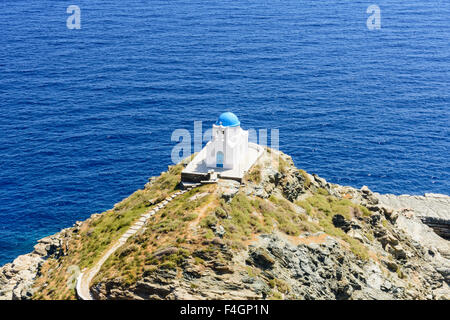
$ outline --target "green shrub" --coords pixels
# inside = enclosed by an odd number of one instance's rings
[[[273,291],[272,290],[270,297],[267,299],[272,300],[282,300],[282,296],[279,292]]]
[[[228,215],[226,211],[221,207],[217,207],[215,211],[215,215],[219,218],[224,219],[228,217]]]
[[[363,215],[363,216],[368,217],[370,217],[372,214],[370,210],[364,206],[360,205],[359,204],[359,209],[362,211]]]
[[[172,261],[164,261],[164,262],[160,264],[159,268],[162,269],[176,269],[177,267],[176,263]]]
[[[201,226],[206,228],[210,228],[216,225],[218,222],[217,218],[213,215],[207,215],[201,222]]]
[[[248,174],[248,180],[258,184],[260,183],[262,179],[261,176],[261,165],[258,164],[253,167]]]
[[[206,230],[206,231],[204,235],[205,239],[210,240],[214,238],[214,234],[212,230],[210,229]]]
[[[190,213],[188,214],[182,218],[184,222],[185,221],[190,221],[194,220],[199,216],[195,213]]]

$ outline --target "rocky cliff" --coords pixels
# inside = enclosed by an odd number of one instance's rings
[[[428,201],[426,197],[417,203],[410,201],[406,207],[396,202],[397,196],[378,195],[365,187],[358,189],[333,184],[296,168],[288,155],[268,149],[248,174],[242,184],[225,180],[195,188],[172,201],[146,222],[145,228],[131,238],[107,260],[91,284],[91,292],[96,299],[449,299],[450,243],[439,236],[423,222],[419,211]],[[0,269],[0,299],[75,299],[73,281],[76,275],[73,270],[90,268],[106,249],[112,245],[142,213],[147,211],[177,190],[183,163],[171,167],[159,177],[153,178],[146,186],[104,213],[94,215],[89,219],[39,242],[33,253],[19,257],[13,262]],[[426,206],[440,212],[441,207]]]

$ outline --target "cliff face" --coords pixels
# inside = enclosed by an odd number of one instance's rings
[[[450,245],[448,241],[439,237],[414,214],[414,208],[401,208],[387,205],[382,195],[374,194],[365,186],[361,190],[332,184],[319,177],[297,169],[289,156],[280,153],[279,161],[274,161],[277,152],[269,149],[248,174],[242,184],[230,180],[198,187],[178,197],[149,219],[143,229],[130,239],[108,259],[92,282],[91,293],[98,299],[445,299],[449,298]],[[35,252],[20,259],[34,259],[29,269],[15,262],[0,269],[0,298],[70,299],[75,297],[71,280],[70,267],[89,268],[141,213],[151,208],[176,190],[183,164],[179,164],[151,181],[146,186],[105,213],[93,217],[52,237],[53,244],[37,258]]]
[[[9,263],[0,268],[0,300],[18,300],[31,299],[33,295],[33,284],[40,271],[42,264],[49,258],[57,259],[65,254],[66,241],[69,241],[73,232],[77,232],[77,226],[63,230],[55,235],[40,239],[34,248],[33,252],[18,257],[11,263]]]

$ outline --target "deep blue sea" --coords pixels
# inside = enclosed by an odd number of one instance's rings
[[[0,0],[0,265],[32,250],[36,240],[108,208],[144,185],[150,176],[157,175],[171,164],[172,132],[179,128],[193,132],[194,120],[204,120],[204,129],[211,125],[221,112],[228,110],[237,114],[244,128],[280,129],[280,150],[292,155],[297,166],[316,173],[332,182],[359,187],[366,185],[378,192],[399,194],[450,193],[450,0],[300,1],[228,0],[224,1],[194,0],[177,1],[103,0]],[[78,5],[81,10],[81,30],[69,30],[66,26],[68,5]],[[381,29],[370,31],[366,25],[368,5],[381,7]]]

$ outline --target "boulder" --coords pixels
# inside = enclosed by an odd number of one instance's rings
[[[336,290],[335,291],[335,295],[337,300],[347,300],[351,298],[353,292],[353,288],[349,283],[349,282],[345,280],[340,280],[342,281],[337,282]]]
[[[239,190],[240,186],[240,183],[236,181],[229,180],[227,181],[220,181],[219,184],[219,192],[224,200],[228,202],[236,195]]]
[[[351,228],[351,223],[347,220],[341,215],[339,214],[335,214],[332,219],[333,224],[335,227],[340,228],[346,232],[348,232]]]
[[[370,224],[373,226],[375,226],[379,224],[381,220],[381,215],[379,214],[372,214],[370,217]]]
[[[220,226],[216,227],[215,232],[215,234],[221,238],[225,235],[226,232],[223,226],[222,225],[218,225]]]
[[[386,207],[382,207],[382,210],[385,216],[390,222],[395,223],[398,218],[398,212],[391,208]]]
[[[398,270],[398,266],[395,262],[388,260],[384,259],[382,260],[383,264],[385,264],[389,271],[390,270],[392,272],[396,272]]]
[[[175,247],[169,247],[161,249],[153,253],[153,256],[157,258],[164,256],[173,254],[178,253],[179,249]]]
[[[386,251],[387,251],[393,255],[397,260],[405,259],[407,256],[406,252],[400,244],[395,245],[387,244],[386,247]]]
[[[212,269],[218,274],[230,274],[234,273],[233,267],[230,265],[219,261],[215,261],[212,265]]]
[[[348,233],[348,235],[355,239],[360,241],[360,242],[364,243],[364,239],[362,235],[357,231],[353,229],[351,229]]]
[[[258,248],[251,250],[249,253],[249,258],[247,259],[247,263],[254,265],[261,268],[262,269],[267,269],[272,268],[275,262],[275,260],[269,253],[266,249],[262,248]]]
[[[361,190],[362,193],[366,195],[371,194],[372,194],[372,191],[365,185],[363,186],[362,186],[360,190]]]

